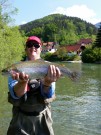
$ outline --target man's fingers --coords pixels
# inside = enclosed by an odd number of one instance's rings
[[[53,64],[53,77],[56,77],[57,75],[56,68]]]
[[[27,80],[29,80],[29,76],[26,74],[24,79]]]
[[[26,81],[29,79],[29,76],[23,72],[19,73],[16,73],[12,74],[12,78],[15,80],[17,80],[21,82]]]
[[[48,75],[47,73],[48,80],[49,78],[52,82],[57,80],[61,75],[60,69],[59,68],[54,66],[55,65],[50,65],[48,71]]]
[[[26,73],[22,72],[20,73],[19,74],[19,79],[24,80],[25,76],[25,74]]]
[[[55,65],[50,65],[48,69],[48,71],[47,75],[44,79],[44,84],[50,85],[52,82],[55,82],[60,78],[61,74],[60,69],[59,68],[54,66]]]
[[[56,72],[57,78],[60,78],[61,76],[61,72],[59,68],[57,66],[56,68]]]
[[[14,73],[13,72],[12,77],[14,80],[18,80],[19,78],[19,73]]]
[[[28,77],[29,79],[28,75],[23,72],[22,71],[19,75],[19,81],[28,81]]]

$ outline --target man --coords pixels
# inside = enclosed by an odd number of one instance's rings
[[[50,65],[48,69],[48,73],[47,73],[46,77],[41,80],[37,78],[34,80],[29,80],[29,76],[26,74],[22,72],[23,73],[13,73],[11,78],[10,76],[8,80],[9,91],[8,100],[13,106],[13,114],[11,122],[7,132],[7,135],[54,135],[52,124],[51,112],[50,103],[51,102],[54,100],[55,94],[55,82],[60,78],[61,74],[59,68],[55,67],[54,65]],[[42,50],[42,45],[41,41],[38,37],[34,36],[32,36],[28,38],[26,42],[26,48],[25,46],[26,56],[25,61],[28,60],[34,60],[41,59],[40,56],[40,54]]]

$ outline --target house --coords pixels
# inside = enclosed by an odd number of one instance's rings
[[[69,52],[74,52],[78,54],[79,53],[83,51],[81,50],[84,50],[86,46],[91,44],[92,43],[92,39],[88,38],[89,39],[81,39],[78,43],[73,45],[69,45],[65,46],[68,53]]]
[[[80,46],[82,45],[79,44],[75,44],[77,45],[70,45],[66,46],[67,53],[68,52],[76,52],[80,50]]]
[[[77,44],[83,45],[87,45],[92,43],[92,39],[90,38],[86,38],[88,39],[81,39]]]
[[[46,42],[48,43],[43,43],[42,48],[42,53],[48,52],[53,53],[56,51],[56,50],[54,46],[55,46],[55,42]]]
[[[88,38],[86,39],[81,39],[80,41],[73,45],[65,45],[65,47],[68,53],[73,52],[77,54],[81,52],[82,52],[83,48],[84,50],[87,44],[88,45],[92,43],[92,39]],[[46,42],[48,43],[43,43],[43,44],[42,48],[43,46],[42,53],[48,52],[52,53],[56,52],[57,48],[56,50],[57,47],[55,46],[57,46],[55,42]]]

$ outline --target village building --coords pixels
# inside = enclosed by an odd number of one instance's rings
[[[80,41],[73,45],[69,45],[65,46],[66,49],[68,53],[72,53],[71,52],[78,54],[78,55],[81,54],[81,53],[86,47],[87,46],[91,44],[92,43],[92,39],[88,38],[89,39],[81,39]]]
[[[44,53],[48,52],[52,53],[56,52],[57,48],[56,50],[56,43],[54,42],[46,42],[48,43],[43,43],[43,47],[42,45],[43,49],[42,47],[42,53]]]
[[[82,51],[83,50],[87,47],[86,46],[91,44],[92,43],[92,39],[88,38],[86,39],[81,39],[80,41],[73,45],[64,45],[68,54],[70,54],[72,52],[76,54],[80,54]],[[57,48],[57,44],[54,42],[46,42],[48,43],[43,43],[43,47],[42,52],[43,53],[49,52],[52,53],[56,52]]]

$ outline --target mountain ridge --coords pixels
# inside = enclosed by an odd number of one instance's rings
[[[47,41],[53,42],[51,41],[58,42],[60,44],[72,44],[78,41],[79,39],[84,38],[92,38],[96,35],[97,31],[97,29],[94,25],[83,20],[77,17],[72,17],[60,14],[52,14],[39,19],[37,19],[27,23],[27,24],[20,25],[20,30],[23,31],[24,31],[26,37],[27,36],[36,35],[37,36],[43,40],[45,42],[49,42]]]
[[[20,27],[20,29],[25,30],[25,26],[26,28],[28,25],[30,31],[32,29],[32,25],[35,29],[36,25],[40,27],[46,24],[50,21],[51,22],[55,21],[56,22],[63,19],[63,21],[66,20],[74,21],[72,22],[76,24],[75,21],[75,20],[79,22],[83,22],[93,27],[94,27],[96,26],[91,23],[85,21],[80,18],[76,17],[67,16],[62,14],[52,14],[50,15],[45,16],[42,18],[36,19],[25,24],[19,25]]]

